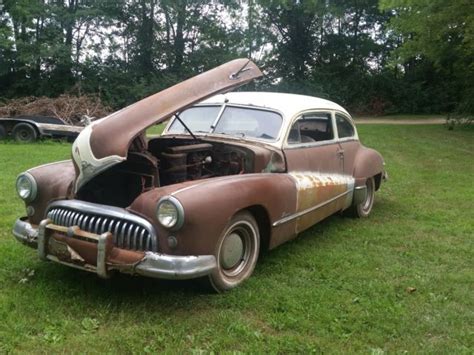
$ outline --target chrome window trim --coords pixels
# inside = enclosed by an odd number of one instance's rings
[[[291,150],[305,148],[310,148],[319,147],[323,146],[336,144],[338,141],[334,139],[332,140],[318,142],[314,142],[295,144],[287,146],[284,147],[284,150]]]
[[[353,141],[359,141],[359,139],[353,136],[352,137],[342,138],[337,140],[338,142],[343,143]]]
[[[334,123],[334,127],[338,142],[344,142],[354,140],[359,140],[358,133],[356,126],[352,118],[343,112],[339,111],[334,111],[334,118],[333,116]],[[339,115],[346,119],[348,122],[352,127],[354,131],[354,133],[352,136],[340,138],[339,136],[339,132],[337,128],[336,115]]]
[[[336,134],[335,127],[334,110],[320,109],[313,109],[301,111],[295,115],[293,117],[289,122],[284,139],[282,149],[287,150],[305,148],[309,148],[322,146],[334,144],[338,142]],[[334,134],[334,138],[330,140],[321,141],[313,142],[308,142],[296,144],[288,144],[288,138],[291,128],[296,121],[300,119],[304,115],[309,113],[325,113],[330,115],[331,124],[333,129]]]

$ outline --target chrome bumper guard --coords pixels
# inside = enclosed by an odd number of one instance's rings
[[[189,279],[204,276],[209,274],[217,267],[216,258],[212,255],[186,256],[177,256],[152,252],[145,252],[145,256],[138,262],[134,264],[129,264],[111,265],[107,264],[107,251],[112,242],[112,234],[108,232],[100,235],[88,233],[89,238],[97,241],[97,266],[88,265],[83,266],[59,260],[56,256],[49,254],[48,250],[49,240],[49,233],[47,233],[47,227],[61,228],[62,227],[52,225],[50,220],[47,219],[42,221],[37,229],[27,222],[25,217],[16,220],[13,230],[13,234],[18,241],[26,245],[37,249],[40,259],[53,261],[84,270],[94,272],[100,277],[107,278],[110,276],[110,271],[115,270],[129,274],[136,274],[154,278],[171,279]],[[69,237],[73,237],[75,230],[67,227],[65,231]]]

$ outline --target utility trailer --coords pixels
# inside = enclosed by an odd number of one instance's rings
[[[0,140],[5,139],[10,136],[15,140],[21,142],[32,142],[42,138],[51,138],[66,139],[69,141],[73,141],[82,130],[85,127],[67,125],[61,120],[55,117],[37,116],[19,116],[17,117],[0,117]]]

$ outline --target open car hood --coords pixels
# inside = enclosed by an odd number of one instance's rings
[[[216,94],[226,92],[249,82],[256,78],[261,77],[262,73],[254,63],[247,59],[236,59],[184,81],[124,108],[89,125],[79,134],[72,147],[72,155],[77,174],[75,188],[75,193],[82,186],[91,179],[112,166],[126,160],[129,148],[134,139],[147,128],[153,125],[167,120],[175,113]]]

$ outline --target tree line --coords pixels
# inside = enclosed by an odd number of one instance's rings
[[[264,70],[265,78],[253,84],[251,89],[299,93],[328,98],[360,113],[472,113],[474,92],[474,2],[468,0],[174,0],[0,0],[0,98],[5,99],[32,95],[54,97],[64,93],[97,94],[105,102],[115,108],[121,107],[191,76],[237,57],[250,57]]]

